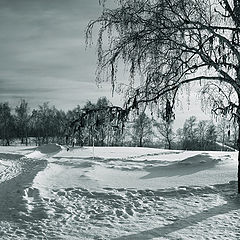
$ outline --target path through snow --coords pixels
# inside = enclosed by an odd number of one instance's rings
[[[37,148],[0,148],[0,239],[129,239],[224,239],[240,239],[240,200],[236,192],[236,152],[201,152],[173,151],[144,148],[123,148],[119,147],[95,148],[95,158],[93,159],[92,148],[76,148],[69,151],[57,145],[50,145]]]

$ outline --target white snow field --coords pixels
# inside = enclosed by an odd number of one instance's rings
[[[161,150],[162,149],[123,147],[95,147],[94,152],[92,147],[75,148],[67,151],[65,147],[54,144],[37,147],[0,147],[0,239],[123,239],[174,239],[179,240],[194,239],[199,240],[204,239],[240,239],[240,197],[237,193],[237,152],[216,152]]]

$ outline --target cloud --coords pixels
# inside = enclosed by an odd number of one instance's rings
[[[60,106],[75,104],[78,101],[82,102],[86,101],[86,96],[89,99],[104,95],[106,90],[100,90],[96,87],[95,83],[96,57],[94,49],[85,50],[85,29],[88,22],[99,14],[101,9],[98,5],[98,1],[85,1],[73,0],[69,1],[61,0],[0,0],[0,26],[1,30],[0,43],[0,100],[4,99],[10,101],[19,97],[24,98],[29,98],[35,102],[42,102],[46,99],[55,101]],[[62,94],[65,88],[67,97]]]

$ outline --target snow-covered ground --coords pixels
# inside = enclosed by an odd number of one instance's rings
[[[174,151],[148,148],[117,147],[75,148],[68,151],[64,147],[54,144],[38,147],[0,147],[0,239],[163,239],[227,239],[240,239],[240,198],[237,194],[237,152]]]

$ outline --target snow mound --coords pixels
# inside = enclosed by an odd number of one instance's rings
[[[146,170],[150,173],[142,177],[142,179],[147,179],[152,178],[163,177],[184,176],[189,175],[212,168],[213,168],[222,160],[213,158],[208,154],[204,153],[200,154],[198,154],[194,156],[190,157],[187,158],[181,161],[170,164],[163,166],[155,166]]]
[[[47,145],[43,145],[36,148],[34,152],[31,153],[26,155],[27,158],[41,158],[47,155],[47,156],[51,155],[55,155],[56,154],[62,150],[62,147],[60,145],[56,144],[45,144]]]
[[[47,154],[56,153],[60,151],[62,150],[60,149],[62,149],[60,145],[56,144],[45,144],[47,145],[43,145],[37,148],[36,150],[40,152],[40,153]]]
[[[189,165],[193,164],[197,166],[197,165],[202,164],[210,164],[214,163],[213,164],[217,163],[222,160],[220,159],[216,159],[212,158],[209,154],[205,153],[201,153],[203,154],[198,154],[194,156],[190,157],[187,158],[179,162],[178,164]]]

